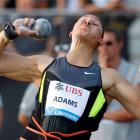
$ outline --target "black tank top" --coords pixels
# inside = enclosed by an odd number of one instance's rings
[[[87,130],[94,131],[98,129],[98,127],[99,123],[102,118],[105,111],[107,107],[107,103],[106,99],[105,102],[100,110],[96,116],[92,117],[89,118],[88,116],[91,109],[99,93],[100,89],[102,89],[102,85],[101,74],[100,66],[95,62],[94,62],[88,67],[82,67],[73,65],[67,62],[66,56],[61,58],[58,58],[53,61],[45,70],[46,74],[44,86],[43,96],[42,107],[42,116],[41,121],[43,129],[49,132],[55,131],[56,132],[69,133],[76,132],[82,130]],[[79,87],[87,90],[90,91],[90,95],[86,106],[84,112],[80,118],[77,122],[74,122],[64,117],[60,116],[45,116],[45,107],[47,94],[50,81],[54,81],[54,80],[63,82],[64,83]]]

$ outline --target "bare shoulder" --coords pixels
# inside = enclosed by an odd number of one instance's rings
[[[105,91],[109,91],[114,88],[114,87],[120,83],[127,83],[128,81],[117,71],[111,68],[101,68],[101,72],[102,80],[103,88]]]
[[[119,90],[123,88],[124,90],[126,86],[127,89],[129,89],[130,84],[120,73],[113,69],[109,68],[101,68],[102,83],[103,87],[104,90],[107,95],[114,97],[115,93],[116,95],[120,95],[118,94],[122,92],[118,92]]]
[[[110,95],[112,87],[114,86],[114,78],[112,78],[116,75],[116,71],[114,69],[108,68],[103,68],[102,66],[101,70],[102,84],[103,89],[107,100],[108,102],[109,103],[110,103],[112,99],[113,99],[111,95]]]
[[[110,88],[114,85],[116,81],[120,76],[120,75],[116,70],[109,68],[101,68],[101,72],[103,87],[105,89],[109,89]]]
[[[46,55],[31,55],[33,56],[28,56],[27,58],[32,60],[33,61],[37,64],[38,68],[42,73],[46,67],[52,62],[54,58],[51,57]]]

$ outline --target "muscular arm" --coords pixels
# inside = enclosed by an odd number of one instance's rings
[[[132,121],[136,119],[136,117],[131,113],[126,110],[126,109],[123,108],[121,109],[109,112],[106,112],[104,115],[104,119],[107,119],[117,121],[122,121],[123,122],[128,121]],[[138,84],[137,83],[136,88],[138,88],[139,91],[140,89],[140,84]]]
[[[25,81],[34,81],[41,78],[42,73],[46,66],[50,63],[51,63],[52,59],[52,58],[46,56],[40,55],[34,55],[29,57],[25,57],[20,55],[9,53],[3,53],[0,60],[0,76],[2,76],[16,80]]]
[[[3,31],[1,32],[0,33],[0,76],[2,76],[10,78],[15,80],[26,81],[33,81],[41,78],[41,75],[46,66],[52,61],[52,58],[46,56],[40,55],[35,55],[30,57],[26,57],[16,54],[8,53],[4,52],[4,50],[6,46],[10,41],[7,38],[4,33],[4,31]],[[23,37],[30,36],[36,36],[37,33],[35,31],[31,31],[27,25],[26,24],[30,25],[28,24],[34,21],[31,19],[26,18],[24,19],[19,19],[14,22],[15,24],[16,31],[19,36],[25,36]],[[25,24],[26,26],[24,26],[24,22]],[[20,27],[24,27],[24,31],[23,28]],[[30,45],[29,47],[31,47]]]
[[[13,79],[23,81],[33,81],[33,80],[41,77],[41,73],[38,68],[37,64],[33,61],[23,56],[15,54],[9,53],[3,53],[0,60],[0,76],[2,76]]]
[[[140,104],[140,94],[137,88],[136,88],[126,80],[117,72],[114,70],[108,68],[104,68],[102,71],[103,88],[104,89],[106,94],[114,98],[120,102],[126,109],[132,113],[138,118],[140,118],[140,110],[139,112]]]

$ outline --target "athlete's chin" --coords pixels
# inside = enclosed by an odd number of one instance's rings
[[[89,32],[89,28],[85,27],[82,27],[78,30],[85,32]]]
[[[80,33],[79,36],[78,34],[79,38],[84,39],[86,39],[90,37],[89,35],[91,35],[87,32],[82,32],[84,33]]]
[[[84,35],[85,34],[89,34],[90,33],[89,29],[84,28],[80,28],[78,34]]]

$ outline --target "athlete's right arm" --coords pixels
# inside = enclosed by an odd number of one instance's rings
[[[33,81],[41,78],[41,75],[46,66],[52,61],[52,58],[46,56],[40,55],[36,55],[28,57],[26,57],[16,54],[8,53],[4,52],[4,50],[7,45],[10,41],[6,36],[3,30],[0,34],[0,76],[2,76],[10,78],[15,80],[26,81]],[[30,36],[35,36],[37,35],[36,32],[30,30],[28,26],[29,24],[33,22],[33,20],[31,19],[26,18],[24,19],[19,19],[14,22],[15,24],[16,31],[19,37],[20,36],[25,36],[23,37]],[[23,27],[24,24],[24,31],[22,27]],[[29,47],[31,47],[30,45]]]
[[[47,66],[48,65],[51,63],[52,59],[52,58],[42,55],[34,55],[29,57],[25,57],[20,55],[9,53],[3,53],[0,59],[0,76],[2,76],[16,80],[23,81],[34,81],[41,78],[42,73]]]

